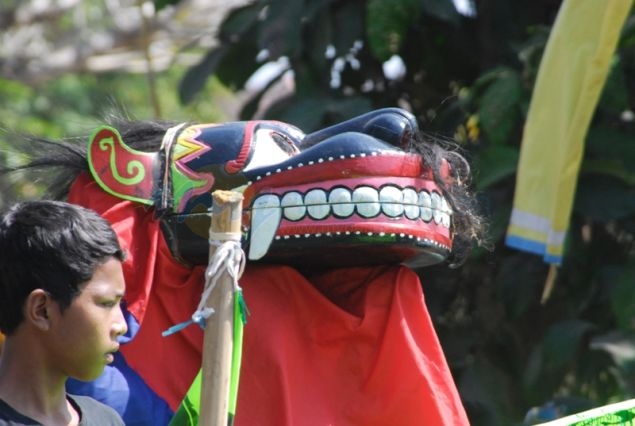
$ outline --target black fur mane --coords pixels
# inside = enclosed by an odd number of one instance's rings
[[[72,183],[81,173],[88,171],[87,150],[89,135],[55,140],[32,136],[9,134],[6,141],[11,152],[18,154],[21,159],[19,164],[0,168],[0,180],[12,174],[22,174],[27,180],[43,187],[43,197],[61,200],[65,199]],[[176,123],[161,121],[130,121],[118,118],[112,118],[108,124],[118,130],[126,144],[137,150],[144,151],[155,151],[159,149],[164,133]]]

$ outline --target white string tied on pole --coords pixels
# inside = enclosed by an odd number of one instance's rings
[[[193,323],[198,324],[201,328],[205,328],[206,320],[215,312],[213,308],[206,306],[209,297],[216,286],[218,280],[225,271],[231,277],[234,292],[240,292],[241,290],[238,281],[242,275],[246,264],[246,257],[240,243],[241,234],[233,233],[216,233],[210,232],[209,239],[209,245],[217,247],[208,264],[205,274],[205,285],[197,308],[192,315],[190,320],[184,322],[173,326],[162,333],[164,337],[179,331]]]
[[[211,293],[216,286],[218,279],[225,271],[231,277],[234,291],[236,292],[241,290],[238,281],[244,271],[246,259],[240,243],[240,235],[232,233],[214,233],[210,232],[209,245],[217,247],[205,273],[206,279],[205,286],[197,309],[192,315],[192,321],[198,324],[203,328],[206,320],[214,313],[214,309],[206,306],[207,301]]]

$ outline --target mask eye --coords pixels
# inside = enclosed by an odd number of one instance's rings
[[[297,148],[293,144],[291,140],[276,132],[274,132],[269,129],[260,129],[256,131],[253,152],[249,162],[243,170],[245,171],[273,165],[283,162],[298,152]]]
[[[291,156],[299,152],[296,147],[288,136],[276,132],[272,132],[271,136],[281,149],[285,152]]]

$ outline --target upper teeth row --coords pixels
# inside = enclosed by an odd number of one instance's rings
[[[393,218],[404,216],[411,220],[421,219],[426,222],[433,220],[437,224],[449,228],[452,211],[446,199],[435,191],[430,192],[423,190],[418,192],[411,188],[400,188],[396,186],[388,185],[378,189],[368,186],[361,186],[352,190],[342,187],[333,188],[329,191],[318,189],[313,189],[303,194],[297,191],[286,192],[282,197],[274,194],[261,195],[254,201],[253,209],[261,209],[282,208],[284,218],[291,221],[297,221],[302,219],[307,215],[313,219],[319,220],[325,218],[331,214],[340,218],[346,218],[351,216],[355,213],[364,218],[377,217],[380,213]]]

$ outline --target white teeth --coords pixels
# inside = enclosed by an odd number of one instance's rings
[[[424,190],[418,193],[412,188],[401,189],[393,185],[386,185],[379,191],[372,187],[366,186],[357,187],[352,193],[348,188],[336,187],[329,191],[321,189],[313,189],[304,194],[298,191],[292,191],[285,193],[280,202],[279,206],[273,202],[271,196],[277,200],[276,196],[270,195],[257,200],[253,208],[262,208],[281,207],[284,218],[291,221],[298,221],[304,219],[307,215],[313,219],[322,220],[331,214],[342,219],[352,216],[356,210],[359,215],[366,218],[376,217],[381,213],[388,217],[396,218],[405,215],[408,219],[413,220],[420,218],[427,223],[434,219],[435,223],[449,228],[451,224],[452,209],[447,200],[437,192]]]
[[[328,216],[330,212],[330,207],[327,203],[327,196],[326,192],[320,189],[315,189],[309,191],[305,196],[305,205],[307,206],[308,212],[311,217],[315,219],[322,219]]]
[[[433,215],[431,198],[430,194],[426,191],[421,191],[419,195],[420,216],[423,221],[428,222],[431,220]]]
[[[329,203],[331,206],[333,212],[336,216],[344,218],[352,215],[354,211],[354,205],[350,202],[352,200],[350,191],[344,188],[335,188],[330,192],[329,197]]]
[[[442,215],[441,222],[443,227],[449,228],[451,220],[452,210],[449,204],[445,198],[442,198],[442,207],[441,205]]]
[[[256,260],[261,258],[266,254],[278,228],[282,215],[282,211],[279,198],[275,195],[267,194],[258,197],[254,202],[252,208],[252,216],[250,240],[250,244],[248,258],[251,260]]]
[[[381,205],[382,210],[386,216],[393,217],[397,217],[402,215],[404,210],[403,201],[403,196],[402,191],[398,188],[394,186],[385,186],[380,190],[379,194],[379,198]]]
[[[443,213],[441,209],[442,208],[442,204],[440,195],[436,192],[432,192],[431,197],[432,205],[434,220],[436,224],[440,224],[442,220],[442,217]]]
[[[352,191],[342,187],[334,188],[328,192],[322,189],[313,189],[304,194],[298,191],[289,191],[281,198],[273,194],[260,195],[253,203],[249,251],[248,258],[253,261],[262,258],[267,252],[276,235],[282,217],[291,221],[299,221],[308,216],[316,220],[321,220],[332,214],[340,218],[349,218],[356,210],[359,217],[372,218],[382,213],[387,217],[396,218],[403,215],[412,221],[420,218],[428,224],[433,218],[435,223],[449,229],[451,225],[452,210],[447,200],[437,192],[422,190],[418,193],[412,188],[401,189],[393,185],[386,185],[379,191],[369,186],[361,186]]]
[[[418,199],[416,191],[411,188],[406,188],[402,190],[403,199],[404,211],[407,218],[413,220],[418,218],[419,214]]]
[[[353,191],[352,200],[356,206],[358,214],[363,217],[374,217],[378,215],[380,211],[380,208],[378,192],[372,187],[363,186],[357,188]]]
[[[282,198],[281,203],[280,203],[284,210],[284,217],[289,220],[296,221],[302,219],[306,213],[306,206],[304,206],[302,194],[298,192],[293,191],[285,194]]]

